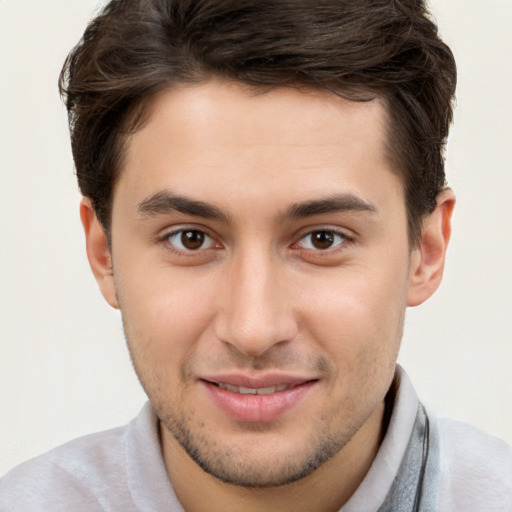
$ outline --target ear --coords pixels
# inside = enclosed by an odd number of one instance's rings
[[[421,238],[417,247],[412,251],[407,302],[407,306],[417,306],[429,298],[437,289],[441,283],[445,262],[446,252],[451,232],[451,219],[455,201],[455,197],[451,189],[446,188],[439,194],[436,209],[423,220]]]
[[[85,234],[86,242],[86,248],[89,264],[99,286],[101,292],[107,302],[114,308],[118,308],[112,265],[112,260],[107,238],[92,206],[90,199],[85,197],[81,199],[80,208],[80,215]]]

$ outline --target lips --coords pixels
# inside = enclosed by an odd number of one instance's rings
[[[298,406],[318,381],[314,379],[310,380],[288,376],[269,376],[257,379],[241,376],[219,376],[201,379],[200,382],[206,390],[207,394],[217,408],[228,417],[237,421],[254,423],[259,422],[267,422],[277,419]]]
[[[273,386],[256,388],[252,388],[240,386],[237,386],[226,383],[219,382],[217,385],[222,388],[239,394],[266,395],[281,391],[284,391],[294,386],[285,385]]]

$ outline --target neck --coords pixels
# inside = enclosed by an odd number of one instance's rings
[[[378,451],[383,430],[384,411],[385,407],[383,402],[343,448],[329,460],[309,475],[295,482],[281,486],[265,488],[247,488],[225,483],[203,471],[189,456],[165,428],[161,426],[163,453],[167,470],[178,498],[187,512],[197,512],[207,510],[229,512],[264,512],[276,511],[283,512],[309,512],[313,510],[325,512],[336,512],[348,501],[366,475]]]

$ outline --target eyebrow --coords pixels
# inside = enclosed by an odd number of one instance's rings
[[[139,202],[138,211],[143,215],[152,217],[177,212],[187,215],[196,216],[225,222],[229,222],[229,216],[219,208],[211,204],[201,201],[174,194],[168,191],[161,191]],[[373,214],[378,212],[375,205],[360,198],[350,193],[292,204],[281,217],[296,219],[331,213],[352,212],[365,212]]]
[[[182,196],[173,194],[167,191],[161,191],[143,200],[138,206],[138,211],[145,216],[151,216],[164,215],[173,212],[178,212],[187,215],[195,216],[227,222],[229,220],[227,215],[217,207],[202,201],[195,200]]]
[[[296,218],[301,218],[330,213],[353,212],[365,212],[373,214],[378,213],[377,207],[373,204],[362,199],[351,193],[336,195],[316,200],[293,204],[288,210],[285,217]]]

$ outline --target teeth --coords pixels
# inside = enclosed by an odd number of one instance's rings
[[[227,390],[234,392],[238,392],[238,387],[234,386],[229,384],[219,383],[219,386]]]
[[[248,388],[240,386],[238,390],[238,393],[243,394],[256,394],[258,393],[258,389],[254,388]]]
[[[266,395],[285,390],[292,386],[282,385],[270,387],[260,388],[249,388],[241,386],[235,386],[230,384],[224,383],[218,383],[218,386],[224,389],[241,394]]]

